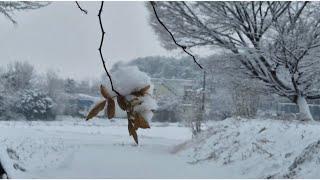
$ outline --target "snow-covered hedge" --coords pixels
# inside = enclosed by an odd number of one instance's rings
[[[53,119],[55,116],[52,110],[54,105],[54,104],[51,98],[44,93],[38,90],[24,90],[26,91],[22,91],[16,105],[17,109],[17,111],[25,116],[28,120],[33,119]]]

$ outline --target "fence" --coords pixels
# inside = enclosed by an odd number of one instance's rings
[[[266,102],[262,103],[259,104],[259,109],[262,110],[269,110],[274,111],[278,113],[284,112],[285,113],[298,113],[299,111],[299,109],[297,105],[293,103],[281,103],[273,102],[275,103],[269,102],[271,103]],[[309,104],[309,107],[312,115],[315,120],[320,120],[320,104]]]

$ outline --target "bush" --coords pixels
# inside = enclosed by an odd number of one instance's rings
[[[46,95],[48,94],[43,93],[38,90],[26,90],[21,93],[20,92],[20,97],[18,101],[16,106],[18,113],[22,114],[29,120],[39,119],[44,120],[49,119],[53,119],[55,118],[55,114],[53,112],[53,108],[54,104],[51,98]]]

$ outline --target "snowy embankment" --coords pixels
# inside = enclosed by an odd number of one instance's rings
[[[211,128],[205,132],[199,137],[175,147],[173,153],[180,155],[178,156],[188,157],[188,163],[197,165],[201,164],[222,170],[214,177],[221,178],[320,178],[320,122],[314,122],[289,121],[271,120],[259,120],[233,119],[231,118],[223,121],[213,123]]]
[[[189,129],[178,124],[151,123],[151,129],[139,130],[140,145],[136,146],[127,131],[127,123],[125,119],[116,119],[113,123],[105,119],[94,119],[88,122],[81,119],[64,118],[64,121],[40,122],[10,121],[0,121],[1,158],[11,177],[16,178],[265,178],[269,177],[274,178],[288,177],[301,178],[320,178],[320,156],[320,123],[314,122],[303,122],[293,121],[228,119],[224,121],[206,123],[212,127],[196,138],[191,140],[191,133]]]

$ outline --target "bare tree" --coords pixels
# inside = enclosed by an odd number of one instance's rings
[[[17,23],[12,16],[15,11],[21,11],[38,9],[46,6],[50,3],[48,2],[40,2],[22,1],[4,1],[0,2],[0,14],[2,14],[8,18],[12,23]]]
[[[263,2],[157,2],[156,5],[158,16],[166,25],[168,30],[172,32],[177,42],[182,43],[187,47],[206,46],[211,46],[224,52],[231,52],[236,55],[242,66],[246,68],[246,73],[250,78],[257,79],[262,82],[268,90],[281,96],[286,97],[299,106],[300,113],[307,119],[312,119],[306,99],[320,99],[320,92],[314,86],[319,79],[317,72],[313,68],[319,60],[317,56],[319,50],[318,41],[319,43],[318,28],[320,17],[318,12],[319,2]],[[153,14],[153,11],[149,5],[150,11],[150,23],[166,48],[171,49],[176,48]],[[290,79],[284,78],[290,75]]]

